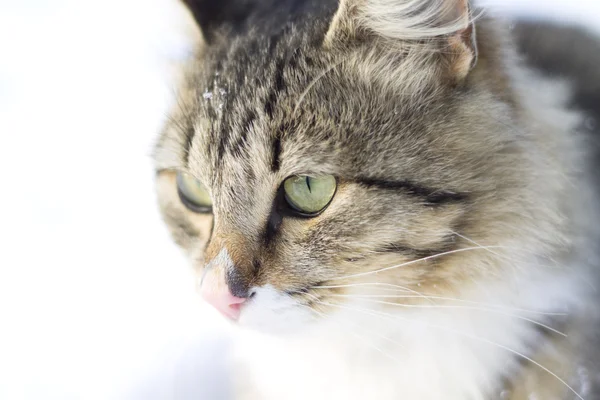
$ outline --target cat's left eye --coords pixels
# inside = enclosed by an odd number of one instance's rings
[[[205,185],[204,185],[197,179],[188,173],[182,172],[178,172],[176,178],[178,193],[183,204],[192,211],[200,213],[210,213],[212,210],[212,200],[209,192]]]

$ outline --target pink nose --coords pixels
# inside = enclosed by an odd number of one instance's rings
[[[241,312],[241,306],[247,299],[236,297],[231,294],[227,286],[214,287],[214,286],[203,284],[201,290],[201,294],[204,299],[205,300],[225,316],[233,320],[238,320]]]

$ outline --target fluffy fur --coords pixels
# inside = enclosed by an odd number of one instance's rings
[[[339,30],[344,29],[355,30],[359,29],[369,30],[381,36],[401,40],[412,40],[433,39],[465,29],[471,21],[472,17],[466,10],[467,2],[462,3],[443,0],[424,1],[420,0],[372,0],[368,1],[342,0],[326,37],[325,42],[333,40],[340,34]]]
[[[206,39],[188,67],[178,102],[156,146],[157,190],[165,221],[199,273],[220,254],[228,254],[227,269],[220,272],[235,295],[251,298],[242,308],[239,325],[260,331],[240,353],[239,399],[399,399],[543,399],[598,398],[598,313],[595,309],[598,259],[595,199],[588,176],[590,160],[577,130],[582,117],[565,107],[569,94],[568,85],[545,80],[522,65],[503,26],[487,17],[473,20],[473,7],[461,0],[423,0],[265,1],[223,2],[189,1]],[[329,208],[313,219],[296,218],[284,209],[280,186],[289,175],[336,175],[339,187]],[[213,201],[213,214],[194,214],[179,201],[174,176],[177,170],[191,173],[210,190]]]

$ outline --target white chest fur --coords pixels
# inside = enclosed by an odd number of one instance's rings
[[[240,358],[246,366],[242,380],[259,390],[261,400],[278,399],[436,399],[453,400],[501,398],[503,379],[511,376],[519,362],[526,361],[539,343],[541,323],[548,322],[548,313],[563,313],[578,307],[579,301],[576,288],[582,285],[574,278],[554,273],[544,274],[501,286],[497,284],[482,284],[486,291],[470,291],[462,296],[463,302],[440,302],[417,308],[395,308],[386,310],[387,315],[365,311],[367,307],[357,301],[312,331],[285,338],[245,333],[240,342]]]

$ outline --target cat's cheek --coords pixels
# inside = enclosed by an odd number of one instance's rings
[[[295,299],[288,295],[277,290],[270,285],[252,288],[255,294],[242,308],[241,314],[238,322],[241,327],[259,331],[266,333],[280,335],[292,335],[303,331],[315,324],[315,313]]]
[[[159,206],[163,219],[166,223],[173,238],[178,245],[184,249],[195,265],[202,260],[202,253],[212,233],[213,225],[213,215],[210,213],[197,213],[190,210],[182,203],[177,192],[176,175],[174,171],[167,170],[159,173],[156,179],[156,192]]]

